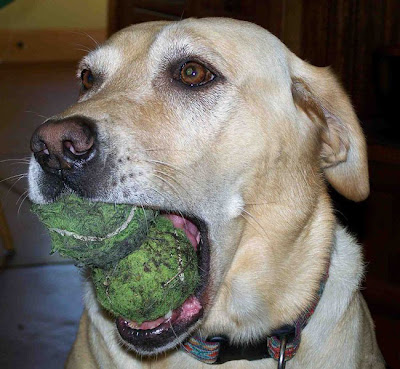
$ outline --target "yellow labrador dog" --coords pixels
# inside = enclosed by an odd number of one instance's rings
[[[327,182],[348,199],[359,201],[368,197],[369,189],[365,140],[349,99],[329,69],[311,66],[294,55],[273,35],[253,24],[227,19],[189,19],[178,22],[155,22],[136,25],[120,31],[82,60],[78,72],[82,87],[79,101],[64,112],[45,122],[34,133],[31,143],[34,154],[29,169],[30,198],[37,203],[51,202],[66,190],[96,201],[137,204],[173,214],[174,224],[197,239],[201,280],[195,294],[186,300],[182,306],[157,320],[135,328],[129,320],[112,318],[98,306],[90,281],[85,284],[85,309],[76,341],[67,362],[68,369],[107,368],[207,368],[209,364],[219,364],[224,368],[353,369],[384,368],[384,362],[376,342],[372,319],[358,288],[363,277],[363,260],[360,246],[336,221],[327,190]]]

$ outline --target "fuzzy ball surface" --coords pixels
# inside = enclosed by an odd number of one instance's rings
[[[199,281],[196,252],[183,231],[175,228],[169,220],[163,217],[159,217],[154,225],[149,231],[148,236],[140,248],[121,260],[114,268],[107,270],[97,268],[93,269],[92,277],[95,287],[98,300],[104,308],[110,311],[116,316],[121,316],[139,323],[156,319],[163,316],[171,310],[180,306],[194,291]]]
[[[32,209],[49,230],[52,242],[52,252],[59,252],[60,256],[73,258],[78,266],[84,266],[106,268],[114,264],[140,246],[146,237],[148,228],[154,221],[157,214],[153,211],[135,207],[131,205],[94,202],[72,195],[61,198],[56,202],[44,205],[33,205]]]
[[[32,209],[49,229],[52,241],[52,252],[58,251],[61,256],[73,258],[78,266],[90,267],[98,302],[107,310],[114,315],[140,323],[157,319],[181,305],[190,295],[194,293],[199,281],[196,252],[183,230],[175,228],[170,220],[160,215],[155,211],[122,204],[118,205],[94,202],[72,195],[61,198],[56,202],[44,205],[34,205]]]

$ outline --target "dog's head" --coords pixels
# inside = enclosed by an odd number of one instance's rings
[[[292,322],[313,298],[328,258],[334,220],[330,209],[325,180],[346,197],[357,201],[366,198],[369,190],[364,138],[348,99],[329,69],[313,67],[294,56],[279,40],[263,29],[248,23],[224,19],[190,19],[174,23],[160,22],[139,24],[120,31],[81,61],[78,71],[82,83],[79,101],[61,114],[50,119],[38,128],[32,138],[33,157],[29,169],[30,198],[36,203],[51,202],[67,190],[97,201],[135,204],[175,214],[177,223],[186,219],[194,235],[201,233],[199,257],[202,278],[195,296],[154,329],[134,330],[122,319],[116,321],[121,337],[132,348],[142,354],[156,353],[175,346],[197,328],[202,334],[223,333],[238,341],[254,340],[281,324]]]

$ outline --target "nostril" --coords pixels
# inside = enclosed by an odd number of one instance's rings
[[[64,147],[68,150],[74,155],[82,155],[86,153],[87,151],[88,150],[81,152],[77,152],[74,147],[73,143],[70,141],[64,141],[63,143]]]
[[[36,153],[42,153],[46,155],[50,155],[49,149],[48,148],[45,142],[41,141],[40,140],[38,145],[36,145],[36,150],[33,151]]]
[[[41,153],[45,153],[43,154],[49,155],[49,152],[47,144],[42,140],[38,134],[34,134],[31,140],[31,148],[32,152],[36,154]]]
[[[70,141],[64,141],[63,143],[64,147],[72,153],[72,154],[77,155],[77,152],[76,152],[72,142]]]
[[[44,147],[43,150],[40,150],[46,155],[50,155],[50,153],[46,145],[44,143]]]
[[[85,138],[79,137],[78,139],[74,140],[64,140],[63,143],[64,148],[71,152],[73,155],[77,156],[81,156],[86,154],[93,147],[94,141],[92,138]]]
[[[44,170],[55,169],[71,169],[75,166],[81,168],[80,164],[92,160],[96,155],[97,151],[95,146],[96,136],[95,124],[87,118],[81,117],[71,117],[67,119],[57,120],[49,120],[37,128],[32,137],[31,142],[31,147],[36,159]]]

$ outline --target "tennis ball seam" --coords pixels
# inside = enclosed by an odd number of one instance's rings
[[[65,236],[74,238],[78,240],[89,242],[104,241],[113,237],[123,232],[129,225],[133,218],[135,214],[136,209],[137,208],[133,207],[130,212],[130,213],[125,221],[122,225],[112,232],[104,236],[105,237],[89,236],[81,235],[74,232],[57,228],[49,228],[49,230],[57,233],[61,235],[61,236]]]

